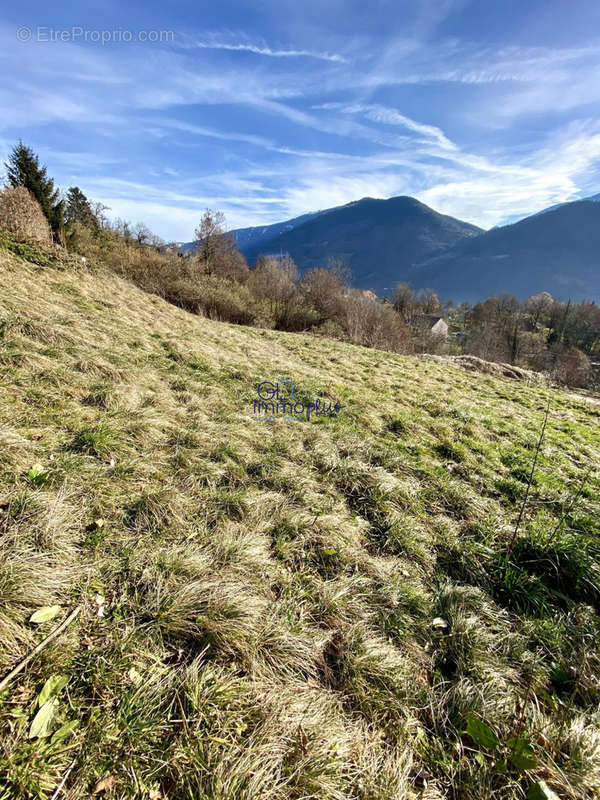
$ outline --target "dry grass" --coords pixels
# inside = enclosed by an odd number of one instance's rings
[[[29,241],[43,245],[50,245],[52,241],[50,228],[41,207],[28,190],[22,187],[0,189],[0,229],[6,232],[18,240]]]
[[[105,271],[34,264],[0,252],[0,669],[4,674],[77,603],[83,614],[0,696],[0,799],[50,797],[75,757],[63,796],[88,798],[103,777],[106,796],[238,800],[355,800],[523,798],[542,779],[562,798],[592,800],[600,793],[599,702],[600,566],[598,508],[600,445],[597,405],[557,392],[553,394],[547,433],[521,530],[508,563],[504,558],[521,503],[545,405],[543,388],[449,366],[310,337],[218,323],[187,314]],[[302,423],[259,423],[252,419],[258,381],[293,379],[299,398],[322,393],[346,406],[339,416]],[[38,693],[50,675],[67,675],[50,737],[28,739]],[[500,744],[492,746],[465,733],[474,718],[488,725]],[[63,610],[56,620],[37,626],[28,621],[34,610],[56,604]],[[574,508],[568,503],[591,466],[591,472]]]

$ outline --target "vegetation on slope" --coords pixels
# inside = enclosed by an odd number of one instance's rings
[[[415,261],[415,249],[432,253],[462,237],[486,239],[472,227],[436,213],[412,198],[368,199],[290,221],[282,225],[236,232],[251,239],[270,233],[296,237],[298,246],[310,249],[315,243],[315,230],[320,231],[314,256],[299,263],[313,266],[301,274],[292,258],[260,256],[250,270],[232,235],[227,233],[223,213],[207,209],[196,229],[193,246],[167,245],[141,222],[134,226],[124,220],[108,221],[105,205],[92,202],[74,185],[62,197],[33,150],[20,143],[14,147],[6,164],[9,185],[0,191],[0,235],[14,252],[16,246],[53,248],[53,258],[80,257],[105,266],[141,287],[188,311],[222,321],[280,330],[310,332],[355,344],[402,353],[462,353],[543,372],[555,383],[593,389],[599,381],[600,309],[594,302],[561,303],[546,292],[532,296],[524,303],[504,293],[475,305],[443,306],[434,290],[413,291],[407,283],[395,285],[392,299],[380,301],[371,291],[352,289],[343,246],[338,259],[325,258],[334,234],[362,241],[358,283],[366,286],[364,268],[377,256],[377,280],[388,284],[388,295],[400,277],[398,257]],[[387,243],[387,258],[381,257],[382,229],[393,227],[397,248]],[[452,330],[449,338],[433,326],[440,315],[447,313]]]
[[[511,547],[548,401],[546,389],[421,360],[307,336],[228,325],[193,316],[103,270],[35,258],[36,250],[0,251],[0,676],[17,664],[74,606],[82,612],[0,695],[0,798],[51,797],[65,776],[64,795],[227,800],[454,798],[595,798],[600,790],[600,736],[598,731],[600,554],[598,549],[599,405],[552,390],[546,429],[523,518]],[[258,381],[291,379],[301,400],[321,394],[345,406],[336,417],[266,424],[252,419]]]

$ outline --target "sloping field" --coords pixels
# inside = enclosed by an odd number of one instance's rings
[[[37,265],[2,251],[0,265],[0,680],[77,607],[80,615],[11,680],[0,696],[0,798],[91,797],[215,800],[510,798],[598,798],[600,790],[599,676],[600,524],[600,406],[551,390],[548,421],[521,524],[513,540],[544,418],[549,390],[533,385],[313,337],[232,326],[191,316],[99,269]],[[309,421],[254,420],[258,382],[293,381],[296,401],[308,403],[318,394],[345,407],[333,416],[314,414]]]

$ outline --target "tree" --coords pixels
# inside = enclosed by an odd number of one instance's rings
[[[539,324],[544,322],[550,313],[555,303],[554,298],[547,292],[543,292],[528,298],[526,302],[525,306],[525,310],[530,316],[532,329],[537,330]]]
[[[134,227],[132,232],[137,244],[142,245],[148,244],[152,242],[153,235],[149,228],[142,222],[138,222]]]
[[[19,187],[24,187],[32,194],[39,204],[50,225],[54,238],[58,241],[64,241],[64,204],[60,197],[60,192],[54,185],[53,180],[47,176],[46,167],[40,165],[37,155],[20,141],[12,150],[5,165],[8,185],[14,188]]]
[[[65,224],[70,225],[77,223],[81,224],[95,231],[99,229],[99,223],[91,204],[86,196],[78,186],[68,188],[65,201]]]
[[[132,240],[133,236],[132,231],[132,225],[130,221],[120,218],[116,218],[112,224],[112,229],[121,236],[126,244],[130,244]]]
[[[406,283],[402,283],[397,285],[393,293],[392,302],[394,308],[400,315],[405,323],[408,324],[412,321],[413,316],[418,312],[418,303],[416,295],[412,288]]]
[[[408,330],[400,315],[390,303],[382,303],[367,296],[362,291],[353,289],[349,291],[344,301],[345,309],[344,327],[351,341],[366,346],[397,352],[407,352],[410,348],[410,338]]]
[[[288,257],[280,258],[260,256],[251,272],[249,282],[250,288],[256,298],[267,303],[278,327],[285,328],[290,319],[297,300],[298,270],[292,259]]]
[[[307,271],[302,282],[302,288],[309,303],[320,316],[322,321],[329,319],[337,319],[342,313],[342,284],[339,274],[335,269],[314,268]]]
[[[417,296],[417,300],[424,314],[430,315],[434,315],[441,312],[441,304],[438,296],[434,290],[426,288],[420,291]]]
[[[106,213],[111,208],[99,202],[94,202],[92,206],[92,211],[97,221],[100,228],[105,229],[110,227],[110,223]]]
[[[202,218],[200,224],[196,229],[194,236],[195,258],[199,263],[204,274],[211,276],[215,275],[241,281],[247,277],[248,269],[244,258],[239,251],[232,235],[226,232],[225,218],[223,212],[207,209]]]

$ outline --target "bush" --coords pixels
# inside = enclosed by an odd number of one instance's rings
[[[0,193],[0,229],[7,231],[12,237],[19,240],[32,242],[43,245],[50,245],[52,241],[50,227],[40,206],[28,190],[23,187],[4,188]]]
[[[215,320],[248,325],[253,324],[256,314],[254,307],[255,303],[249,291],[244,285],[213,276],[207,276],[195,284],[185,281],[178,282],[176,289],[182,294],[177,298],[179,306],[187,303],[183,302],[186,297],[188,302],[193,297],[194,311]]]
[[[342,314],[343,307],[342,284],[342,277],[335,269],[313,268],[306,273],[302,282],[302,289],[307,300],[319,315],[321,323],[327,320],[339,320]]]
[[[408,352],[410,348],[410,338],[408,330],[400,316],[390,304],[382,303],[358,290],[351,290],[345,298],[345,327],[351,342],[369,347],[397,352]]]
[[[592,369],[590,360],[582,351],[575,347],[567,347],[561,346],[554,349],[555,363],[553,374],[554,379],[559,383],[564,385],[576,387],[585,387],[591,382],[592,376]]]
[[[289,329],[292,324],[294,329],[303,328],[303,324],[295,320],[300,303],[298,288],[298,274],[296,264],[289,258],[278,258],[261,256],[251,271],[248,282],[249,288],[255,298],[267,305],[275,321],[275,327],[282,329]]]

